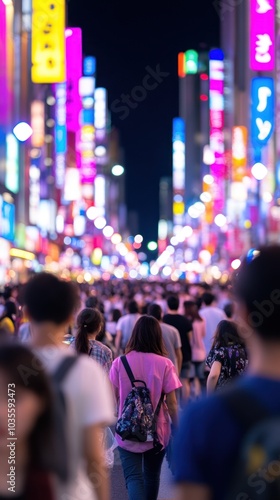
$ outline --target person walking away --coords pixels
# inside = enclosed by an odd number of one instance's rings
[[[113,359],[112,352],[107,346],[96,340],[97,337],[103,327],[104,320],[102,315],[98,309],[86,308],[80,312],[77,318],[77,330],[76,337],[70,345],[75,349],[78,354],[87,354],[93,359],[109,374]]]
[[[176,437],[174,457],[175,479],[177,485],[176,500],[219,500],[244,498],[275,500],[279,498],[279,457],[280,453],[279,434],[271,422],[279,422],[280,414],[280,306],[280,245],[272,245],[250,251],[243,261],[233,280],[233,289],[236,301],[241,335],[245,340],[249,358],[248,368],[242,377],[237,377],[230,388],[216,392],[186,408],[180,420],[179,431]]]
[[[183,305],[186,317],[190,319],[192,323],[192,335],[191,340],[193,376],[194,378],[194,387],[195,397],[199,397],[203,388],[205,387],[205,369],[206,351],[204,341],[206,334],[206,324],[204,319],[200,316],[198,308],[197,303],[193,301],[185,301]]]
[[[182,366],[180,374],[180,380],[182,384],[182,402],[185,403],[188,401],[190,394],[190,384],[189,380],[191,373],[190,374],[191,366],[191,340],[192,326],[190,321],[182,315],[178,314],[179,304],[179,298],[174,295],[170,295],[167,300],[168,312],[163,318],[163,322],[176,328],[179,332],[181,340],[182,346]]]
[[[8,341],[1,343],[0,350],[0,499],[6,500],[12,498],[23,500],[55,500],[55,493],[53,479],[58,472],[54,467],[53,453],[55,452],[54,439],[54,432],[52,416],[52,407],[54,403],[49,379],[43,369],[34,371],[34,366],[38,367],[40,363],[31,351],[24,346]],[[52,465],[47,468],[47,463]]]
[[[112,394],[107,375],[98,364],[88,356],[80,354],[61,384],[65,398],[67,411],[66,426],[68,440],[70,465],[70,479],[66,484],[58,483],[57,488],[57,500],[68,498],[72,500],[109,500],[107,473],[104,462],[104,452],[99,443],[102,438],[103,429],[114,422],[114,406]],[[72,324],[77,304],[77,292],[72,283],[63,281],[48,273],[38,273],[25,285],[24,303],[30,322],[32,333],[32,345],[43,365],[50,374],[54,374],[68,356],[75,356],[75,352],[63,343],[64,337],[69,325]]]
[[[140,317],[139,308],[137,303],[135,300],[131,300],[128,304],[128,314],[121,317],[118,321],[116,329],[117,330],[115,342],[116,351],[116,355],[123,353],[130,338],[135,324]]]
[[[215,335],[212,347],[206,361],[210,371],[207,381],[207,392],[210,393],[215,390],[219,390],[245,371],[248,365],[248,358],[247,353],[243,339],[240,337],[237,326],[233,321],[223,320],[218,325]]]
[[[176,373],[174,365],[166,356],[159,322],[153,317],[144,315],[136,323],[125,351],[126,358],[136,380],[144,381],[150,392],[154,412],[164,394],[165,398],[160,405],[156,429],[157,435],[163,448],[160,452],[154,446],[153,441],[139,442],[127,440],[122,440],[120,436],[116,434],[126,485],[128,492],[129,500],[156,500],[158,495],[161,468],[166,449],[171,435],[171,423],[177,427],[177,404],[175,392],[181,385]],[[118,403],[118,415],[120,419],[125,400],[132,388],[131,383],[121,358],[116,358],[113,363],[110,373],[110,377]]]
[[[161,328],[164,345],[166,349],[168,354],[168,358],[172,361],[176,369],[176,373],[179,375],[181,371],[182,363],[182,345],[179,333],[177,329],[166,323],[163,323],[162,318],[162,310],[160,305],[156,303],[148,305],[148,314],[152,316],[158,320]]]

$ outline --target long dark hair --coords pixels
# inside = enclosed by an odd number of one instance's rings
[[[89,354],[89,341],[88,336],[89,334],[98,333],[99,329],[103,325],[104,321],[103,317],[101,313],[98,309],[88,308],[84,308],[79,314],[77,318],[77,333],[75,341],[75,345],[76,351],[80,354]]]
[[[54,438],[53,429],[53,415],[52,411],[53,403],[53,398],[48,377],[45,373],[39,360],[28,348],[20,344],[8,341],[0,345],[0,372],[6,375],[8,384],[15,384],[11,386],[15,391],[15,400],[19,394],[20,389],[33,392],[39,398],[43,401],[44,405],[42,412],[38,418],[30,435],[28,440],[29,464],[29,468],[46,470],[46,464],[51,464],[53,460],[51,444]],[[51,469],[52,473],[58,471]]]
[[[221,347],[228,347],[233,345],[240,344],[245,347],[244,341],[240,336],[237,324],[235,322],[227,320],[221,320],[218,325],[213,339],[212,349],[217,349]]]
[[[132,351],[157,354],[161,356],[167,356],[167,354],[163,341],[161,328],[159,322],[154,317],[147,315],[142,315],[138,320],[135,325],[130,339],[126,347],[125,354],[127,354]]]

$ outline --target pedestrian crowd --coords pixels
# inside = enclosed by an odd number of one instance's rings
[[[279,435],[280,395],[280,246],[268,246],[248,254],[228,285],[188,284],[179,282],[133,281],[114,280],[87,285],[77,285],[48,273],[35,274],[25,285],[5,287],[0,299],[0,500],[76,500],[110,500],[110,472],[116,447],[121,463],[129,500],[157,500],[163,461],[166,456],[173,475],[175,500],[280,499]],[[266,424],[269,420],[272,429],[268,435]]]

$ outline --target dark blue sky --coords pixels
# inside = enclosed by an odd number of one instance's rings
[[[94,55],[97,59],[97,85],[108,88],[109,104],[112,115],[112,122],[120,131],[122,145],[125,151],[126,183],[126,197],[128,209],[137,211],[139,215],[139,230],[147,241],[157,237],[159,179],[163,176],[171,176],[172,171],[171,140],[172,118],[178,114],[178,98],[177,53],[189,49],[197,49],[219,45],[219,18],[211,0],[174,0],[164,3],[157,0],[144,0],[137,2],[123,0],[69,0],[69,25],[83,28],[83,46],[85,55]],[[146,76],[149,72],[146,68],[156,69],[159,64],[159,71],[167,75],[158,78],[157,86],[152,84],[156,81]],[[134,98],[129,101],[135,109],[130,109],[128,103],[121,109],[122,94],[144,98],[136,104]],[[144,77],[148,88],[146,98],[137,87],[143,86]]]

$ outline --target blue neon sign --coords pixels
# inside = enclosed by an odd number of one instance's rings
[[[262,147],[267,144],[274,130],[274,124],[275,120],[274,115],[274,103],[275,99],[274,82],[273,78],[263,77],[259,77],[252,79],[251,90],[251,142],[254,147]]]

